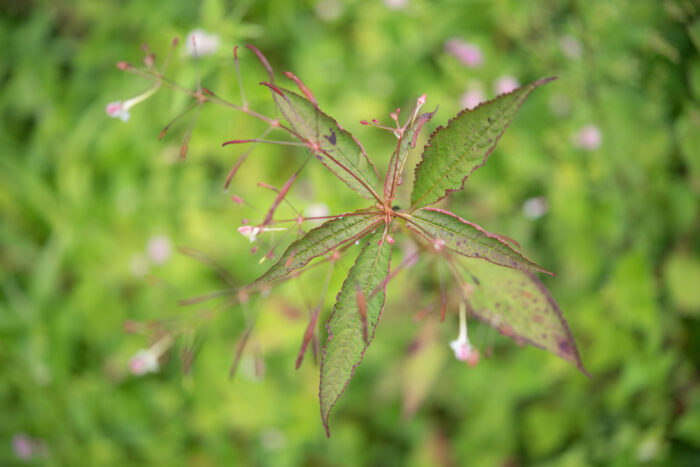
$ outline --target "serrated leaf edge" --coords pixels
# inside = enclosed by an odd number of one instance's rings
[[[522,88],[523,86],[508,93],[501,94],[493,99],[483,102],[471,109],[466,108],[461,111],[454,117],[448,120],[446,126],[440,126],[434,130],[425,146],[421,155],[421,160],[414,170],[414,180],[417,178],[418,172],[425,158],[425,151],[430,147],[434,137],[436,136],[438,132],[449,127],[452,122],[466,113],[473,112],[483,106],[490,104],[503,97],[512,94]],[[484,165],[495,148],[511,122],[507,122],[500,134],[495,139],[493,145],[486,153],[482,162],[476,166],[467,174],[463,178],[460,188],[456,189],[452,189],[448,188],[443,195],[429,204],[434,204],[447,197],[450,193],[463,190],[467,178],[476,170]],[[523,97],[523,99],[517,104],[518,108],[522,105],[527,97],[533,90],[542,85],[557,79],[557,77],[541,78],[524,86],[534,85]],[[412,204],[408,211],[409,213],[414,211],[419,208],[418,205],[422,199],[426,197],[434,188],[438,182],[436,182],[431,189],[427,191],[418,199]],[[440,180],[444,179],[443,176]]]

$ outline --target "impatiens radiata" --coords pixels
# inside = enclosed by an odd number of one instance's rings
[[[192,111],[194,116],[183,138],[181,155],[184,159],[194,122],[202,106],[213,104],[242,112],[267,124],[262,136],[231,139],[221,145],[245,147],[223,181],[227,189],[254,147],[262,143],[298,146],[297,152],[304,155],[300,165],[281,188],[259,182],[260,187],[274,192],[275,199],[267,211],[259,211],[260,219],[254,222],[245,221],[237,231],[255,245],[251,251],[263,253],[261,261],[272,261],[268,269],[247,286],[235,288],[227,273],[218,267],[217,272],[233,289],[183,301],[186,305],[221,296],[228,297],[225,306],[240,304],[244,311],[252,307],[251,294],[268,294],[273,286],[296,277],[317,265],[328,264],[325,282],[317,284],[322,294],[316,305],[310,307],[308,324],[295,365],[299,367],[309,346],[315,351],[321,340],[325,342],[320,350],[320,407],[323,426],[330,437],[329,418],[332,410],[357,369],[376,334],[391,280],[404,269],[414,266],[419,255],[433,256],[448,273],[454,287],[450,301],[459,303],[458,338],[448,343],[457,359],[474,367],[481,356],[467,335],[467,317],[475,317],[520,344],[527,343],[547,350],[585,371],[572,336],[557,304],[536,274],[553,274],[523,254],[514,239],[492,233],[455,213],[433,206],[453,192],[461,190],[470,174],[484,164],[530,92],[556,78],[543,78],[518,87],[514,78],[501,79],[496,89],[509,91],[476,105],[483,98],[468,99],[467,108],[431,133],[416,167],[409,205],[397,206],[397,191],[403,182],[409,153],[416,148],[419,135],[434,117],[437,110],[423,111],[429,99],[422,94],[409,112],[393,111],[389,125],[372,118],[360,123],[389,132],[397,140],[386,170],[380,172],[359,141],[322,110],[312,91],[294,74],[286,71],[287,85],[279,82],[267,60],[257,48],[248,44],[268,75],[260,84],[268,89],[280,116],[271,118],[250,109],[242,84],[237,46],[232,53],[240,87],[240,105],[225,99],[197,82],[194,90],[175,83],[164,76],[165,64],[158,69],[150,52],[142,68],[120,62],[118,68],[150,79],[153,85],[142,95],[120,104],[109,104],[107,114],[127,120],[129,108],[164,87],[185,93],[191,101],[177,119]],[[367,201],[364,208],[331,216],[325,209],[297,210],[286,198],[306,164],[321,164],[348,189]],[[328,338],[318,338],[319,318],[335,264],[351,255],[356,255],[336,299],[330,318],[325,324]],[[131,366],[136,375],[157,370],[157,360],[170,344],[170,338],[137,355]],[[446,49],[470,66],[480,66],[482,58],[479,48],[456,39],[447,43]],[[254,320],[248,315],[247,326],[237,346],[230,375],[234,374],[247,343],[254,342]],[[441,272],[441,321],[450,308]],[[283,201],[297,214],[281,220],[276,212]],[[547,208],[529,209],[525,213],[533,219],[543,214]],[[239,208],[248,205],[239,195],[229,195]],[[202,260],[203,254],[190,249],[179,251]],[[256,345],[256,368],[262,368],[260,346]],[[284,238],[288,246],[276,253]],[[272,132],[283,137],[268,137]]]

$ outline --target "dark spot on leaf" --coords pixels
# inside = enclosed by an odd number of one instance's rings
[[[564,340],[560,340],[558,344],[559,349],[562,354],[566,355],[570,355],[571,353],[571,347],[568,341]]]
[[[336,135],[333,129],[331,129],[331,132],[329,136],[325,136],[324,134],[324,138],[327,139],[330,144],[335,146],[336,144],[337,138],[336,140]]]

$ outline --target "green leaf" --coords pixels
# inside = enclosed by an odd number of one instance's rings
[[[502,267],[477,259],[467,258],[460,261],[470,273],[466,275],[472,288],[467,290],[468,300],[474,314],[481,320],[496,328],[503,334],[521,343],[528,343],[551,352],[572,363],[587,375],[579,356],[575,342],[557,304],[545,287],[532,272]]]
[[[360,237],[385,219],[373,213],[363,214],[364,209],[326,222],[320,226],[311,230],[301,238],[291,244],[276,263],[253,283],[269,282],[284,276],[306,265],[314,258],[324,254],[343,244]]]
[[[447,127],[439,127],[432,135],[424,150],[422,159],[416,169],[416,174],[411,201],[411,210],[437,202],[451,192],[461,190],[467,177],[476,169],[485,163],[488,156],[493,150],[508,125],[515,116],[519,108],[531,91],[556,78],[546,78],[529,84],[480,105],[473,110],[465,109],[453,119],[449,121]]]
[[[502,238],[486,231],[479,226],[463,219],[448,211],[432,208],[425,208],[412,213],[407,226],[421,235],[435,245],[439,247],[436,241],[443,241],[445,247],[467,257],[483,258],[497,265],[554,275],[525,257],[521,253],[514,249]]]
[[[321,368],[320,389],[319,393],[322,419],[328,436],[330,436],[328,424],[329,414],[340,396],[347,386],[357,367],[362,361],[364,354],[372,339],[384,306],[386,294],[386,280],[390,264],[391,246],[388,242],[380,242],[384,231],[368,236],[368,242],[351,268],[338,296],[334,310],[327,324],[328,339],[324,347]],[[367,341],[363,338],[364,328],[358,303],[358,291],[365,299]],[[378,288],[378,292],[372,297],[373,291]]]
[[[375,190],[379,181],[379,176],[375,168],[362,147],[352,134],[341,128],[335,120],[324,113],[308,100],[292,91],[276,87],[272,87],[274,99],[280,110],[291,126],[311,147],[316,147],[313,155],[352,189],[365,198],[370,199],[379,199]]]
[[[423,126],[434,116],[437,109],[435,111],[422,114],[415,118],[414,122],[403,133],[399,138],[395,152],[392,155],[388,168],[384,186],[384,199],[392,198],[398,186],[400,185],[404,167],[409,150],[415,147],[416,139]]]

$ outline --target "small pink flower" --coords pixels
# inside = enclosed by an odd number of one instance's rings
[[[460,103],[463,108],[468,109],[473,109],[486,100],[486,98],[482,91],[475,89],[471,89],[462,94],[460,98]]]
[[[403,9],[408,6],[408,0],[383,0],[384,5],[388,8],[391,9],[396,10]]]
[[[139,376],[152,372],[154,373],[159,370],[158,357],[150,348],[145,350],[141,349],[130,359],[129,368],[132,374]]]
[[[508,93],[518,88],[520,85],[518,81],[515,77],[511,76],[503,76],[498,78],[494,84],[494,90],[497,95]]]
[[[459,324],[459,334],[457,339],[450,342],[450,346],[454,352],[456,358],[461,361],[465,361],[471,367],[475,366],[479,361],[480,357],[479,351],[472,346],[468,338],[466,318],[466,308],[464,303],[460,303]]]
[[[118,118],[125,122],[129,120],[130,115],[128,109],[125,107],[123,102],[119,101],[109,103],[106,107],[106,111],[107,115],[113,118]]]
[[[160,370],[158,361],[163,354],[170,348],[173,343],[173,338],[170,334],[166,334],[147,349],[142,349],[136,352],[129,362],[129,369],[133,375],[140,376],[149,373],[154,373]]]
[[[11,442],[12,448],[15,455],[19,460],[28,461],[38,458],[46,458],[48,455],[48,450],[44,442],[40,439],[34,439],[23,433],[18,433],[12,436]]]
[[[596,125],[590,124],[581,129],[577,134],[575,140],[577,146],[583,149],[592,151],[598,149],[602,143],[602,134],[600,129]]]
[[[31,439],[24,433],[14,434],[11,441],[13,450],[18,459],[25,460],[30,460],[33,456],[33,443]]]
[[[114,118],[118,118],[125,122],[129,120],[130,115],[129,110],[134,106],[152,96],[160,87],[160,82],[156,82],[153,86],[142,93],[132,98],[125,101],[115,101],[108,104],[105,109],[108,116]]]
[[[150,237],[148,242],[147,249],[148,256],[154,264],[163,264],[171,257],[172,251],[171,243],[168,237],[161,235]]]
[[[445,50],[454,56],[464,64],[469,67],[478,67],[482,65],[483,61],[483,55],[480,48],[475,45],[456,38],[454,38],[447,41],[445,45]]]

